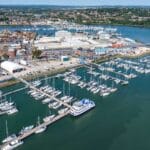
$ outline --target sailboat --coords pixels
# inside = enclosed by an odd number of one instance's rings
[[[70,94],[71,92],[70,82],[69,84],[68,82],[68,96],[66,98],[65,97],[63,101],[66,103],[71,103],[71,102],[73,98]]]
[[[59,99],[62,101],[63,101],[69,97],[66,95],[65,94],[65,84],[63,82],[63,96]]]
[[[38,116],[37,129],[35,132],[35,134],[37,134],[41,133],[45,131],[47,127],[45,125],[41,125],[40,122],[40,117]]]
[[[129,82],[125,76],[124,75],[124,79],[121,83],[121,85],[128,85],[129,83]],[[127,69],[124,71],[126,71],[125,74],[127,74]]]
[[[44,122],[48,122],[53,120],[55,116],[55,114],[51,114],[51,111],[49,111],[49,115],[44,118],[43,119]]]
[[[12,108],[14,103],[14,102],[9,101],[11,102],[6,101],[6,96],[2,101],[1,99],[0,108],[2,111],[6,111]]]
[[[11,141],[17,138],[18,137],[14,134],[13,134],[9,136],[8,130],[7,119],[6,122],[6,137],[2,142],[2,143],[6,143]]]
[[[23,144],[23,141],[21,141],[16,139],[12,141],[8,144],[4,145],[1,149],[2,150],[12,150]]]
[[[114,82],[112,80],[112,87],[110,89],[111,94],[112,93],[117,91],[117,88],[114,87]]]

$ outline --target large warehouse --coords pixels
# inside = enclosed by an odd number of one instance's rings
[[[1,63],[1,68],[11,73],[20,72],[25,69],[24,67],[16,63],[9,61],[5,61]]]

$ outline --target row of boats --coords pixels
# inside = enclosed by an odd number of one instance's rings
[[[36,100],[42,100],[40,101],[44,104],[48,104],[49,109],[50,108],[57,109],[61,107],[62,106],[62,102],[66,103],[70,103],[75,99],[71,96],[64,95],[59,98],[60,102],[59,102],[54,99],[63,93],[59,90],[57,90],[49,85],[46,85],[39,88],[39,89],[48,94],[51,95],[52,98],[47,97],[45,94],[41,94],[41,93],[34,90],[32,90],[28,91],[28,95],[29,94]],[[61,114],[61,112],[65,111],[68,108],[63,108],[59,110],[58,113]]]
[[[131,79],[137,77],[138,73],[146,73],[144,74],[150,73],[150,68],[149,57],[145,58],[143,58],[138,61],[134,61],[121,59],[117,59],[106,62],[100,65],[99,64],[94,68],[89,68],[87,71],[87,75],[91,76],[90,80],[88,82],[85,78],[83,79],[79,74],[78,76],[75,69],[74,69],[64,73],[65,74],[60,74],[55,77],[63,77],[63,80],[68,83],[71,84],[79,86],[81,88],[86,88],[86,90],[91,92],[95,94],[99,93],[102,96],[107,96],[112,93],[118,90],[116,86],[119,84],[123,85],[127,85],[129,83],[129,79]],[[71,96],[66,96],[68,95],[59,96],[63,93],[59,90],[56,90],[54,87],[47,85],[40,87],[41,83],[40,81],[35,81],[31,84],[38,88],[42,91],[52,96],[52,98],[46,98],[48,97],[44,94],[40,94],[42,93],[32,90],[28,91],[28,95],[29,94],[37,100],[41,100],[43,104],[48,104],[48,108],[58,109],[58,115],[64,114],[67,112],[71,114],[73,116],[78,116],[90,110],[95,107],[95,105],[94,101],[84,98],[78,101],[73,102],[74,100],[75,99]],[[2,143],[7,144],[1,149],[4,150],[10,150],[15,148],[23,144],[23,141],[19,140],[18,141],[18,136],[24,136],[24,135],[29,133],[34,130],[35,135],[36,134],[44,132],[47,128],[47,126],[43,124],[43,123],[47,123],[53,121],[53,120],[57,115],[53,114],[49,114],[49,115],[43,118],[43,122],[42,125],[40,122],[40,118],[38,117],[37,125],[36,126],[32,125],[22,128],[18,135],[13,134],[9,136],[6,128],[7,137],[2,141]],[[71,105],[71,108],[65,107],[62,102],[67,103]],[[59,102],[54,99],[52,99],[56,97],[59,97],[60,102]],[[112,85],[108,84],[108,81],[111,81]],[[6,125],[7,127],[7,122]]]
[[[92,65],[87,71],[86,76],[88,73],[91,77],[90,81],[88,81],[84,78],[82,81],[81,76],[77,75],[76,71],[75,70],[64,73],[64,75],[59,75],[59,77],[64,77],[64,81],[69,83],[70,84],[76,85],[80,87],[82,90],[82,88],[86,88],[86,89],[94,94],[100,93],[100,96],[107,96],[112,93],[117,91],[117,87],[115,87],[119,84],[124,85],[128,85],[129,83],[129,79],[131,79],[136,78],[139,73],[141,73],[139,74],[146,73],[144,74],[150,73],[150,65],[148,64],[144,65],[139,62],[135,61],[128,60],[122,59],[118,58],[120,59],[117,59],[106,62],[102,64],[93,64],[96,66],[94,69]],[[144,60],[144,62],[149,62],[148,59]],[[111,85],[108,86],[108,82],[110,82],[111,80]],[[96,69],[97,67],[97,71],[95,71]]]
[[[19,137],[21,137],[25,135],[25,134],[29,134],[31,131],[32,130],[35,128],[36,128],[35,133],[36,134],[37,134],[41,133],[45,131],[47,127],[44,125],[40,125],[40,121],[38,116],[38,118],[37,127],[34,127],[34,125],[30,125],[22,128],[18,135],[14,134],[8,135],[8,131],[7,122],[6,120],[6,138],[1,142],[4,144],[6,144],[0,149],[5,150],[12,150],[23,144],[23,141],[19,140],[18,136]]]
[[[11,101],[6,100],[6,98],[3,99],[1,95],[0,100],[0,115],[1,115],[5,114],[10,115],[14,114],[18,112],[18,110],[15,105],[15,103],[10,100]],[[0,93],[2,93],[1,90]]]
[[[40,119],[38,116],[38,120],[36,128],[34,125],[30,125],[26,127],[23,127],[19,133],[18,136],[16,134],[13,134],[9,136],[8,133],[7,120],[6,123],[6,138],[1,142],[4,144],[6,144],[0,149],[3,150],[11,150],[23,144],[23,141],[19,140],[19,138],[17,137],[21,137],[27,134],[27,135],[34,130],[34,133],[37,134],[44,132],[47,128],[48,127],[44,124],[40,124]],[[78,101],[74,102],[71,109],[69,111],[69,108],[66,108],[60,111],[59,110],[59,114],[62,114],[67,112],[68,111],[71,115],[76,116],[82,115],[84,113],[90,110],[95,107],[95,103],[91,100],[85,98]],[[46,123],[53,121],[53,120],[55,117],[55,115],[54,114],[50,114],[50,115],[43,118],[43,122]]]

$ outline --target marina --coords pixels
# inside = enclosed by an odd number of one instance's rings
[[[12,103],[11,98],[8,102],[8,99],[7,101],[5,97],[3,100],[2,93],[1,91],[0,96],[0,100],[1,98],[0,102],[1,100],[0,105],[0,115],[4,115],[5,114],[10,115],[14,114],[18,112],[18,110],[15,105],[13,101]]]
[[[1,150],[7,150],[8,145],[10,145],[12,141],[15,141],[13,140],[17,141],[16,140],[19,141],[23,140],[24,139],[29,136],[32,136],[30,135],[37,133],[35,134],[40,133],[39,129],[42,127],[47,126],[62,118],[67,115],[68,115],[69,112],[65,112],[64,114],[63,112],[63,115],[56,116],[56,117],[49,121],[45,122],[44,123],[39,125],[39,126],[36,127],[31,129],[17,137],[14,138],[10,141],[7,143],[6,141],[6,144],[5,144],[1,146],[0,145]]]
[[[117,91],[122,85],[126,85],[130,84],[130,80],[136,78],[141,74],[145,75],[149,73],[150,66],[149,65],[149,55],[140,59],[130,60],[120,59],[116,59],[106,62],[99,64],[91,64],[87,66],[76,69],[70,70],[58,76],[54,76],[49,79],[51,84],[51,85],[47,84],[49,83],[48,79],[42,80],[38,80],[30,83],[21,78],[16,77],[15,75],[11,74],[12,76],[26,85],[25,87],[13,91],[3,95],[10,95],[20,91],[29,89],[26,94],[27,94],[37,101],[42,101],[41,105],[42,104],[48,104],[49,109],[58,110],[58,115],[52,114],[48,116],[43,118],[43,123],[38,122],[38,126],[33,126],[33,125],[25,127],[21,131],[17,137],[14,133],[9,137],[8,135],[1,148],[3,150],[7,149],[7,147],[11,147],[12,142],[15,142],[14,146],[19,146],[23,144],[24,139],[33,134],[37,134],[46,131],[47,127],[62,118],[70,114],[74,116],[77,116],[81,114],[94,107],[95,107],[95,103],[91,102],[87,99],[83,99],[80,103],[72,96],[71,97],[70,86],[76,86],[83,90],[85,89],[89,92],[95,95],[95,94],[104,97],[108,96],[113,93]],[[63,82],[62,89],[56,88],[56,84],[57,80]],[[69,92],[67,97],[66,92],[65,88],[67,82],[68,84],[68,88],[67,92]],[[88,108],[84,108],[84,104],[86,104]],[[143,62],[142,64],[138,62]],[[83,112],[82,109],[82,105],[83,107]],[[13,137],[13,139],[10,138]],[[89,102],[89,107],[88,105]],[[79,108],[79,113],[78,111]]]
[[[35,68],[35,77],[33,81],[28,81],[19,76],[11,74],[11,78],[14,78],[22,82],[13,86],[0,89],[2,92],[2,97],[7,101],[4,105],[11,105],[10,99],[16,109],[12,109],[6,112],[1,112],[0,119],[0,137],[1,145],[0,149],[4,150],[15,149],[21,150],[34,149],[40,150],[40,144],[44,145],[42,149],[46,150],[51,146],[52,148],[57,150],[62,149],[85,149],[90,150],[92,149],[91,145],[96,145],[98,149],[109,150],[108,145],[112,150],[117,148],[116,143],[111,141],[127,139],[123,141],[128,141],[132,135],[128,129],[132,128],[132,124],[137,128],[135,141],[140,139],[140,133],[137,132],[141,129],[145,127],[137,126],[135,120],[140,121],[140,114],[145,117],[146,130],[148,130],[149,121],[147,115],[149,112],[149,91],[150,57],[148,54],[147,56],[139,57],[134,59],[120,58],[109,60],[102,63],[86,63],[77,68],[67,69],[67,71],[51,76],[36,77],[39,71]],[[25,31],[30,31],[35,30],[41,33],[54,34],[55,30],[59,30],[59,25],[56,29],[46,26],[43,28],[38,27],[20,27]],[[91,32],[101,30],[100,27],[88,27],[76,27],[77,32],[87,30],[91,30]],[[73,30],[74,26],[69,26],[68,29]],[[48,65],[43,68],[48,71]],[[80,147],[81,140],[84,145]],[[55,65],[50,68],[49,72],[50,72]],[[126,137],[122,137],[125,132]],[[71,145],[65,144],[63,143],[71,143]],[[103,139],[107,139],[104,143]],[[130,30],[127,26],[127,31]],[[92,142],[87,143],[87,140]],[[80,114],[84,114],[81,117]]]
[[[123,0],[119,1],[115,0],[110,1],[90,0],[85,1],[81,0],[59,0],[52,1],[44,0],[1,0],[0,3],[0,150],[150,150],[150,63],[150,0],[140,1],[127,1]]]
[[[38,117],[38,124],[34,129],[34,126],[33,125],[23,128],[20,132],[18,137],[10,136],[9,138],[8,135],[4,141],[3,139],[3,143],[5,143],[1,147],[0,146],[1,150],[13,149],[22,144],[23,144],[23,141],[20,141],[27,137],[33,134],[33,133],[37,134],[41,133],[45,131],[48,125],[56,121],[69,114],[69,113],[74,116],[77,116],[82,114],[94,107],[95,107],[95,103],[91,101],[89,101],[91,103],[89,104],[88,104],[88,100],[85,100],[85,102],[80,104],[80,107],[79,105],[75,107],[73,107],[65,102],[66,99],[70,99],[69,101],[69,103],[72,98],[73,97],[62,97],[60,101],[58,98],[55,97],[61,94],[61,92],[57,90],[57,91],[51,87],[47,86],[49,85],[39,88],[41,89],[36,88],[42,83],[39,81],[35,81],[31,83],[30,83],[25,80],[21,78],[16,77],[14,74],[10,74],[11,76],[25,84],[26,86],[35,91],[29,91],[28,94],[31,94],[36,100],[36,97],[38,98],[37,100],[39,100],[45,97],[46,96],[49,98],[54,100],[53,104],[48,104],[49,108],[57,109],[61,106],[63,105],[67,107],[60,110],[58,112],[59,115],[55,117],[51,117],[51,115],[49,120],[44,121],[44,123],[40,124],[40,121]],[[41,97],[39,94],[42,94]],[[3,103],[0,104],[3,106]],[[89,105],[92,104],[92,107]],[[37,96],[34,95],[38,94]],[[10,105],[11,106],[13,103]],[[45,120],[44,118],[43,120]],[[48,94],[49,93],[51,94]],[[6,143],[5,142],[6,140]]]

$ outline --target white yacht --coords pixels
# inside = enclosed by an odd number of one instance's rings
[[[60,114],[63,114],[69,110],[69,108],[63,108],[59,110],[58,113],[58,114],[62,115]]]
[[[44,125],[41,125],[40,122],[40,117],[38,117],[37,127],[37,131],[36,129],[35,134],[38,134],[43,132],[48,128]]]
[[[34,125],[29,125],[31,126],[23,127],[23,128],[20,132],[19,134],[23,135],[24,134],[28,132],[34,128]]]
[[[41,85],[41,81],[39,80],[35,81],[34,82],[33,80],[32,85],[36,87]]]
[[[3,111],[8,110],[12,108],[14,104],[14,102],[10,102],[6,101],[1,103],[0,104],[0,109]]]
[[[130,83],[127,81],[122,81],[122,83],[120,84],[124,85],[128,85]]]
[[[95,87],[93,86],[89,86],[88,88],[87,86],[87,91],[89,91],[93,88]]]
[[[110,92],[112,93],[117,91],[117,88],[110,88]]]
[[[0,108],[4,106],[10,106],[14,104],[13,102],[3,101],[5,102],[1,102],[0,104]]]
[[[7,120],[6,121],[6,137],[2,142],[2,143],[6,143],[11,141],[17,138],[17,136],[15,134],[9,135],[8,131]]]
[[[11,141],[17,138],[18,137],[14,134],[11,135],[5,138],[2,142],[2,143],[6,143]]]
[[[59,102],[54,102],[56,101],[53,102],[48,104],[48,107],[51,108],[57,104]]]
[[[53,115],[47,116],[44,118],[43,119],[44,122],[48,122],[53,120],[55,116],[54,113]]]
[[[62,103],[58,102],[51,108],[56,109],[57,109],[62,106]]]
[[[60,100],[63,101],[69,98],[70,97],[66,95],[62,97],[61,96]]]
[[[116,78],[114,81],[117,85],[118,84],[122,81],[121,80]]]
[[[46,104],[52,101],[53,100],[49,98],[47,98],[41,101],[43,102],[41,103]]]
[[[81,100],[76,102],[72,105],[72,110],[71,108],[70,114],[74,116],[78,116],[82,114],[95,107],[95,103],[92,101],[88,99],[85,99],[85,98]]]
[[[100,94],[102,97],[106,97],[106,96],[110,95],[111,92],[110,92],[107,88],[102,90],[101,89]]]
[[[68,98],[63,101],[66,103],[70,103],[73,99],[73,97],[72,96],[68,96]]]
[[[55,97],[61,94],[62,92],[58,90],[56,92],[55,90],[53,94]]]
[[[14,107],[14,108],[11,109],[7,111],[7,114],[10,115],[14,114],[18,112],[18,109]]]
[[[97,94],[100,90],[100,88],[97,88],[94,92],[93,90],[93,94]]]
[[[2,150],[12,150],[19,146],[23,144],[23,141],[20,141],[16,139],[10,142],[10,143],[5,145],[5,146],[0,149]]]
[[[77,84],[79,81],[76,79],[71,79],[70,83],[73,84]]]
[[[48,128],[45,126],[40,126],[35,132],[35,134],[38,134],[43,132]]]

